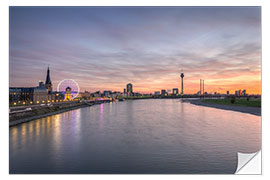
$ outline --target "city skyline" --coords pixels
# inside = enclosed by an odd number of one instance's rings
[[[199,90],[199,79],[205,79],[205,92],[217,91],[222,93],[231,92],[240,89],[246,89],[248,94],[261,94],[261,20],[259,7],[128,7],[62,7],[33,8],[25,7],[10,7],[10,86],[35,86],[39,80],[45,81],[46,67],[50,66],[53,89],[56,90],[57,84],[63,79],[75,79],[79,84],[82,91],[86,90],[91,92],[99,90],[105,90],[122,91],[127,83],[133,83],[135,92],[150,93],[163,89],[181,88],[179,76],[182,68],[185,74],[184,82],[184,94],[193,94]]]

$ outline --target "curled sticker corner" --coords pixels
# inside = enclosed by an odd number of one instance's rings
[[[236,169],[235,174],[261,174],[261,149],[260,151],[253,153],[244,153],[238,152],[238,160],[237,171]]]

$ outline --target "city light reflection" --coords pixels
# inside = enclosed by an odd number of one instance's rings
[[[35,137],[39,138],[41,129],[40,130],[41,126],[40,128],[40,121],[43,119],[35,121]]]
[[[18,129],[15,127],[14,127],[10,129],[11,133],[11,138],[10,141],[11,139],[10,145],[11,143],[11,148],[13,149],[17,149],[17,143],[18,133]]]
[[[58,156],[61,148],[61,121],[60,122],[61,115],[56,115],[51,117],[53,118],[51,119],[53,124],[52,128],[53,132],[52,130],[53,136],[53,146],[54,148],[53,153],[55,156],[56,157]]]
[[[100,131],[103,131],[104,126],[103,115],[103,104],[100,104],[100,114],[99,123],[99,127]]]

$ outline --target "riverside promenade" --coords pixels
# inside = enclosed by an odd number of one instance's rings
[[[23,123],[31,121],[37,119],[42,118],[53,115],[81,108],[103,103],[112,102],[109,100],[97,100],[95,101],[82,101],[70,102],[54,104],[47,105],[41,106],[34,106],[30,109],[32,110],[13,112],[9,113],[9,127],[14,126]],[[29,108],[30,107],[25,107],[25,109]]]

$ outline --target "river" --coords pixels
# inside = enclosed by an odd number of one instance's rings
[[[41,174],[54,173],[69,174],[67,173],[78,174],[93,173],[97,174],[142,173],[188,174],[192,173],[229,174],[234,173],[237,167],[237,152],[252,153],[261,150],[261,117],[243,113],[193,105],[188,103],[183,103],[178,99],[149,99],[145,100],[134,100],[102,104],[83,108],[39,119],[9,128],[9,159],[10,173],[28,174],[35,173]]]

